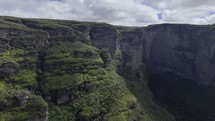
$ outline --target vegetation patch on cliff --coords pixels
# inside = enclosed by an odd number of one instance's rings
[[[132,95],[126,86],[124,81],[116,72],[116,71],[112,65],[106,66],[104,64],[105,59],[101,59],[98,49],[85,44],[78,42],[79,43],[61,43],[48,48],[45,50],[44,63],[44,70],[41,82],[44,96],[49,102],[50,109],[49,112],[51,121],[60,120],[80,120],[84,121],[93,120],[105,120],[109,121],[122,120],[142,120],[143,118],[141,108],[134,95]],[[77,56],[77,52],[82,52]],[[54,115],[58,113],[58,116]]]

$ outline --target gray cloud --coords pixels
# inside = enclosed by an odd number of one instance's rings
[[[176,23],[180,23],[203,24],[210,24],[214,23],[215,19],[215,0],[179,0],[175,1],[171,0],[113,0],[18,0],[20,1],[14,0],[0,0],[0,15],[14,16],[25,17],[41,18],[64,19],[72,20],[89,21],[93,21],[106,22],[112,24],[123,25],[144,26],[150,24],[167,23],[165,22]]]

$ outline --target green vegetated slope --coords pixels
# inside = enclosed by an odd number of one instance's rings
[[[101,56],[108,51],[104,50],[99,50],[94,47],[78,42],[73,43],[61,43],[58,45],[53,46],[47,49],[44,54],[44,72],[42,78],[43,82],[42,87],[44,97],[45,97],[53,102],[49,104],[49,120],[53,121],[68,120],[87,120],[122,121],[132,120],[145,121],[158,121],[164,119],[164,117],[159,117],[155,112],[158,110],[151,109],[151,112],[148,111],[149,107],[147,106],[156,107],[152,102],[149,102],[144,104],[138,103],[142,100],[137,99],[129,90],[126,86],[124,79],[117,74],[115,69],[112,65],[105,67],[104,62],[110,62],[110,56]],[[167,116],[165,121],[169,121],[168,120]],[[145,101],[144,99],[141,101]]]
[[[43,77],[44,83],[42,87],[43,92],[45,97],[49,98],[50,97],[53,102],[59,104],[67,102],[65,105],[54,105],[50,103],[50,120],[110,120],[120,120],[137,119],[137,120],[141,118],[140,112],[140,108],[136,98],[132,95],[126,87],[121,77],[115,73],[115,70],[111,67],[104,68],[104,63],[99,54],[99,50],[93,47],[79,42],[68,44],[70,43],[63,43],[59,45],[53,46],[47,49],[44,59],[44,70]]]
[[[3,52],[0,53],[0,87],[0,120],[3,121],[25,121],[23,120],[33,119],[37,120],[42,119],[39,117],[43,117],[44,121],[47,114],[47,103],[43,100],[41,96],[37,95],[35,91],[38,86],[37,79],[36,81],[37,76],[35,68],[28,68],[26,64],[29,64],[36,60],[35,59],[29,55],[27,51],[19,49],[14,49]]]
[[[47,120],[54,121],[137,121],[174,121],[174,117],[165,110],[154,103],[150,92],[147,86],[143,80],[139,82],[130,82],[130,80],[125,81],[124,77],[116,74],[117,68],[110,62],[118,60],[113,60],[110,55],[108,49],[98,49],[90,44],[89,40],[83,37],[82,33],[73,29],[82,26],[110,26],[110,25],[98,23],[83,23],[71,21],[42,20],[36,19],[25,19],[6,17],[0,18],[0,30],[2,30],[0,40],[1,44],[0,53],[0,121],[43,121]]]

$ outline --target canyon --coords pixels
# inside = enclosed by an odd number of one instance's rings
[[[0,20],[0,116],[2,121],[44,121],[48,120],[53,121],[57,120],[80,121],[102,120],[113,121],[210,121],[215,121],[215,103],[215,98],[213,95],[215,91],[215,25],[164,24],[154,25],[150,25],[146,27],[135,27],[115,26],[104,23],[85,22],[62,20],[36,19],[32,19],[9,17],[1,17]]]

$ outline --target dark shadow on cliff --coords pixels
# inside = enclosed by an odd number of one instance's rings
[[[143,110],[143,115],[145,116],[143,120],[144,121],[175,121],[175,117],[164,108],[160,107],[153,99],[153,96],[151,91],[148,86],[147,77],[148,79],[147,75],[148,75],[143,64],[140,68],[135,70],[132,70],[132,67],[128,66],[126,66],[126,58],[129,58],[127,54],[126,56],[123,52],[123,63],[118,64],[117,67],[117,73],[123,78],[126,83],[126,86],[129,90],[137,99],[137,100],[140,104]]]
[[[153,93],[155,98],[160,104],[160,105],[164,107],[175,116],[177,121],[214,121],[215,119],[215,103],[214,105],[215,99],[215,91],[214,87],[197,84],[195,81],[183,78],[172,73],[160,73],[158,74],[149,74],[149,86]]]

